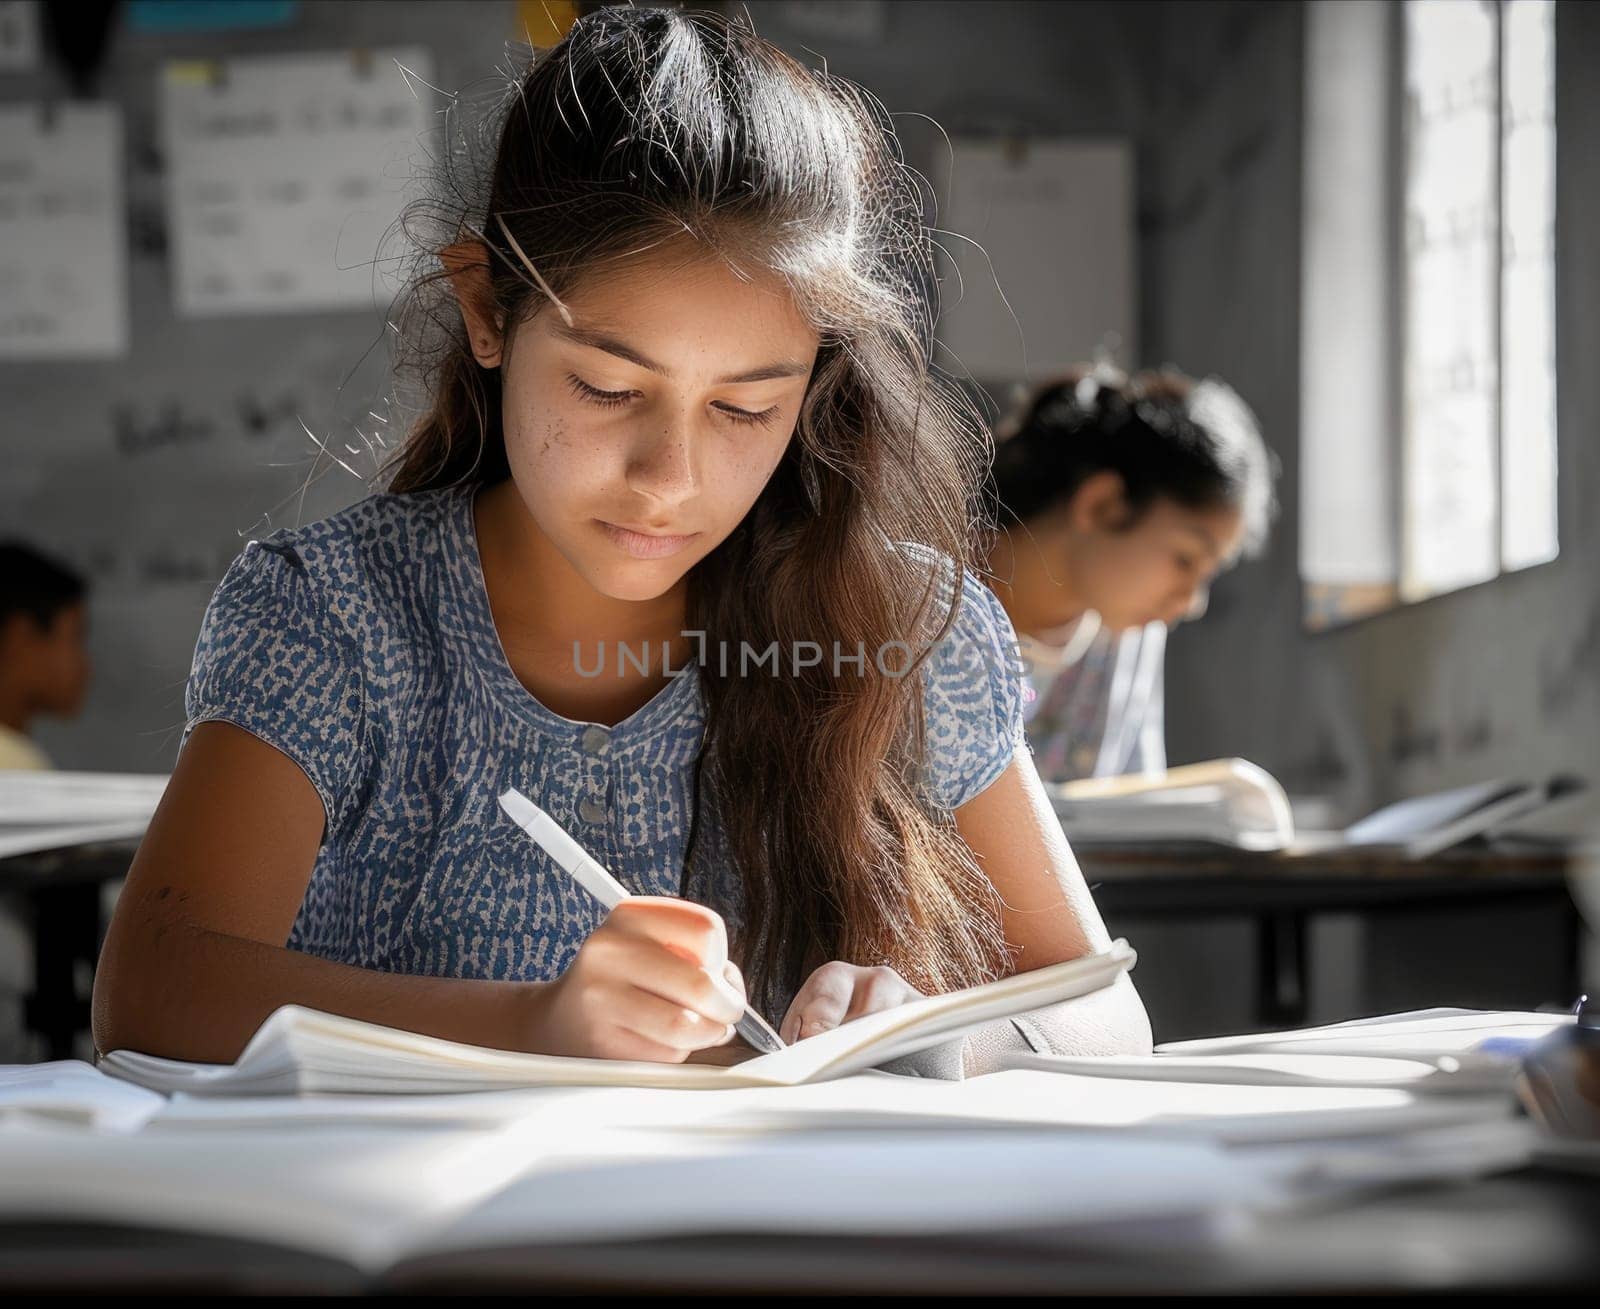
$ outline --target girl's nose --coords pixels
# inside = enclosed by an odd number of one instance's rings
[[[631,489],[656,501],[660,511],[669,512],[695,496],[700,488],[693,426],[685,415],[675,413],[649,436],[641,436],[639,447],[633,453],[627,480]]]
[[[1192,621],[1203,617],[1207,610],[1209,597],[1209,586],[1203,585],[1195,590],[1185,615],[1186,620]]]

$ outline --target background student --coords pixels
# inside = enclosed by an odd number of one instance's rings
[[[41,716],[74,717],[81,711],[91,673],[87,644],[87,585],[83,578],[66,566],[19,542],[0,543],[0,769],[48,769],[53,763],[30,735],[34,721]]]
[[[992,583],[1015,627],[1028,673],[1027,731],[1039,775],[1050,780],[1165,770],[1163,667],[1167,628],[1205,613],[1209,587],[1217,573],[1264,546],[1273,514],[1275,465],[1251,411],[1233,390],[1215,377],[1200,382],[1172,369],[1125,376],[1113,367],[1080,367],[1032,395],[996,446],[993,472],[1002,526],[988,560]]]
[[[607,8],[582,18],[512,91],[488,178],[453,177],[441,195],[474,197],[434,228],[437,269],[414,287],[401,325],[429,394],[381,493],[319,522],[246,547],[212,598],[195,652],[185,738],[171,783],[132,868],[95,978],[95,1045],[227,1063],[275,1008],[290,1002],[477,1044],[566,1055],[667,1061],[719,1058],[746,996],[791,1040],[911,999],[1106,949],[1110,940],[1023,747],[1022,682],[1002,652],[1014,638],[1003,608],[967,566],[979,417],[929,372],[931,251],[916,183],[870,101],[845,82],[805,68],[734,20],[653,8]],[[510,783],[551,812],[639,898],[603,914],[500,813],[495,797]],[[1035,1012],[1033,1026],[1060,1050],[1148,1051],[1150,1025],[1127,977],[1105,992]],[[935,637],[948,619],[956,637],[907,677],[891,644]],[[856,664],[790,662],[801,643],[891,653]],[[744,646],[780,650],[781,669],[739,670]],[[616,657],[617,643],[663,652],[647,669]]]

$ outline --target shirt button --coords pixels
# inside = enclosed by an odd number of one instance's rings
[[[588,797],[583,797],[577,805],[577,812],[580,819],[585,823],[596,824],[604,821],[608,813],[604,805]]]
[[[585,729],[582,738],[582,748],[586,753],[597,755],[604,753],[610,742],[610,734],[604,727],[592,725]]]

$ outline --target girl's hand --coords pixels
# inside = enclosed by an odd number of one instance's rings
[[[896,1007],[922,997],[921,993],[914,988],[893,969],[886,966],[866,967],[834,960],[816,969],[797,992],[779,1030],[780,1037],[788,1044],[831,1029],[865,1014]]]
[[[568,1056],[683,1063],[694,1052],[732,1041],[745,1004],[745,985],[738,968],[728,959],[725,923],[709,908],[671,897],[636,896],[619,903],[580,948],[569,968],[541,994],[537,1039],[540,1052]]]

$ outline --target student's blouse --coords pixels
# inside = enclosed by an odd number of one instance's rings
[[[1163,691],[1166,627],[1160,621],[1114,633],[1103,628],[1097,615],[1090,610],[1066,636],[1066,647],[1075,653],[1069,660],[1025,637],[1021,643],[1022,660],[1031,666],[1025,681],[1025,720],[1037,770],[1044,780],[1060,781],[1162,771],[1166,768]]]
[[[513,785],[544,808],[633,894],[684,896],[718,910],[735,938],[742,923],[741,886],[709,807],[692,870],[684,874],[705,708],[698,666],[692,662],[642,707],[617,725],[572,721],[543,706],[514,675],[492,622],[477,546],[471,486],[403,495],[376,494],[329,518],[249,543],[225,574],[205,614],[186,691],[186,739],[198,723],[219,720],[238,725],[293,759],[316,789],[327,815],[323,842],[286,944],[290,949],[365,968],[406,974],[534,981],[559,977],[607,912],[503,814],[496,797]],[[1015,634],[996,596],[967,571],[958,620],[924,666],[925,793],[936,808],[953,811],[993,783],[1027,741]],[[753,998],[776,1023],[791,997]],[[903,654],[891,649],[883,665],[902,668]]]

